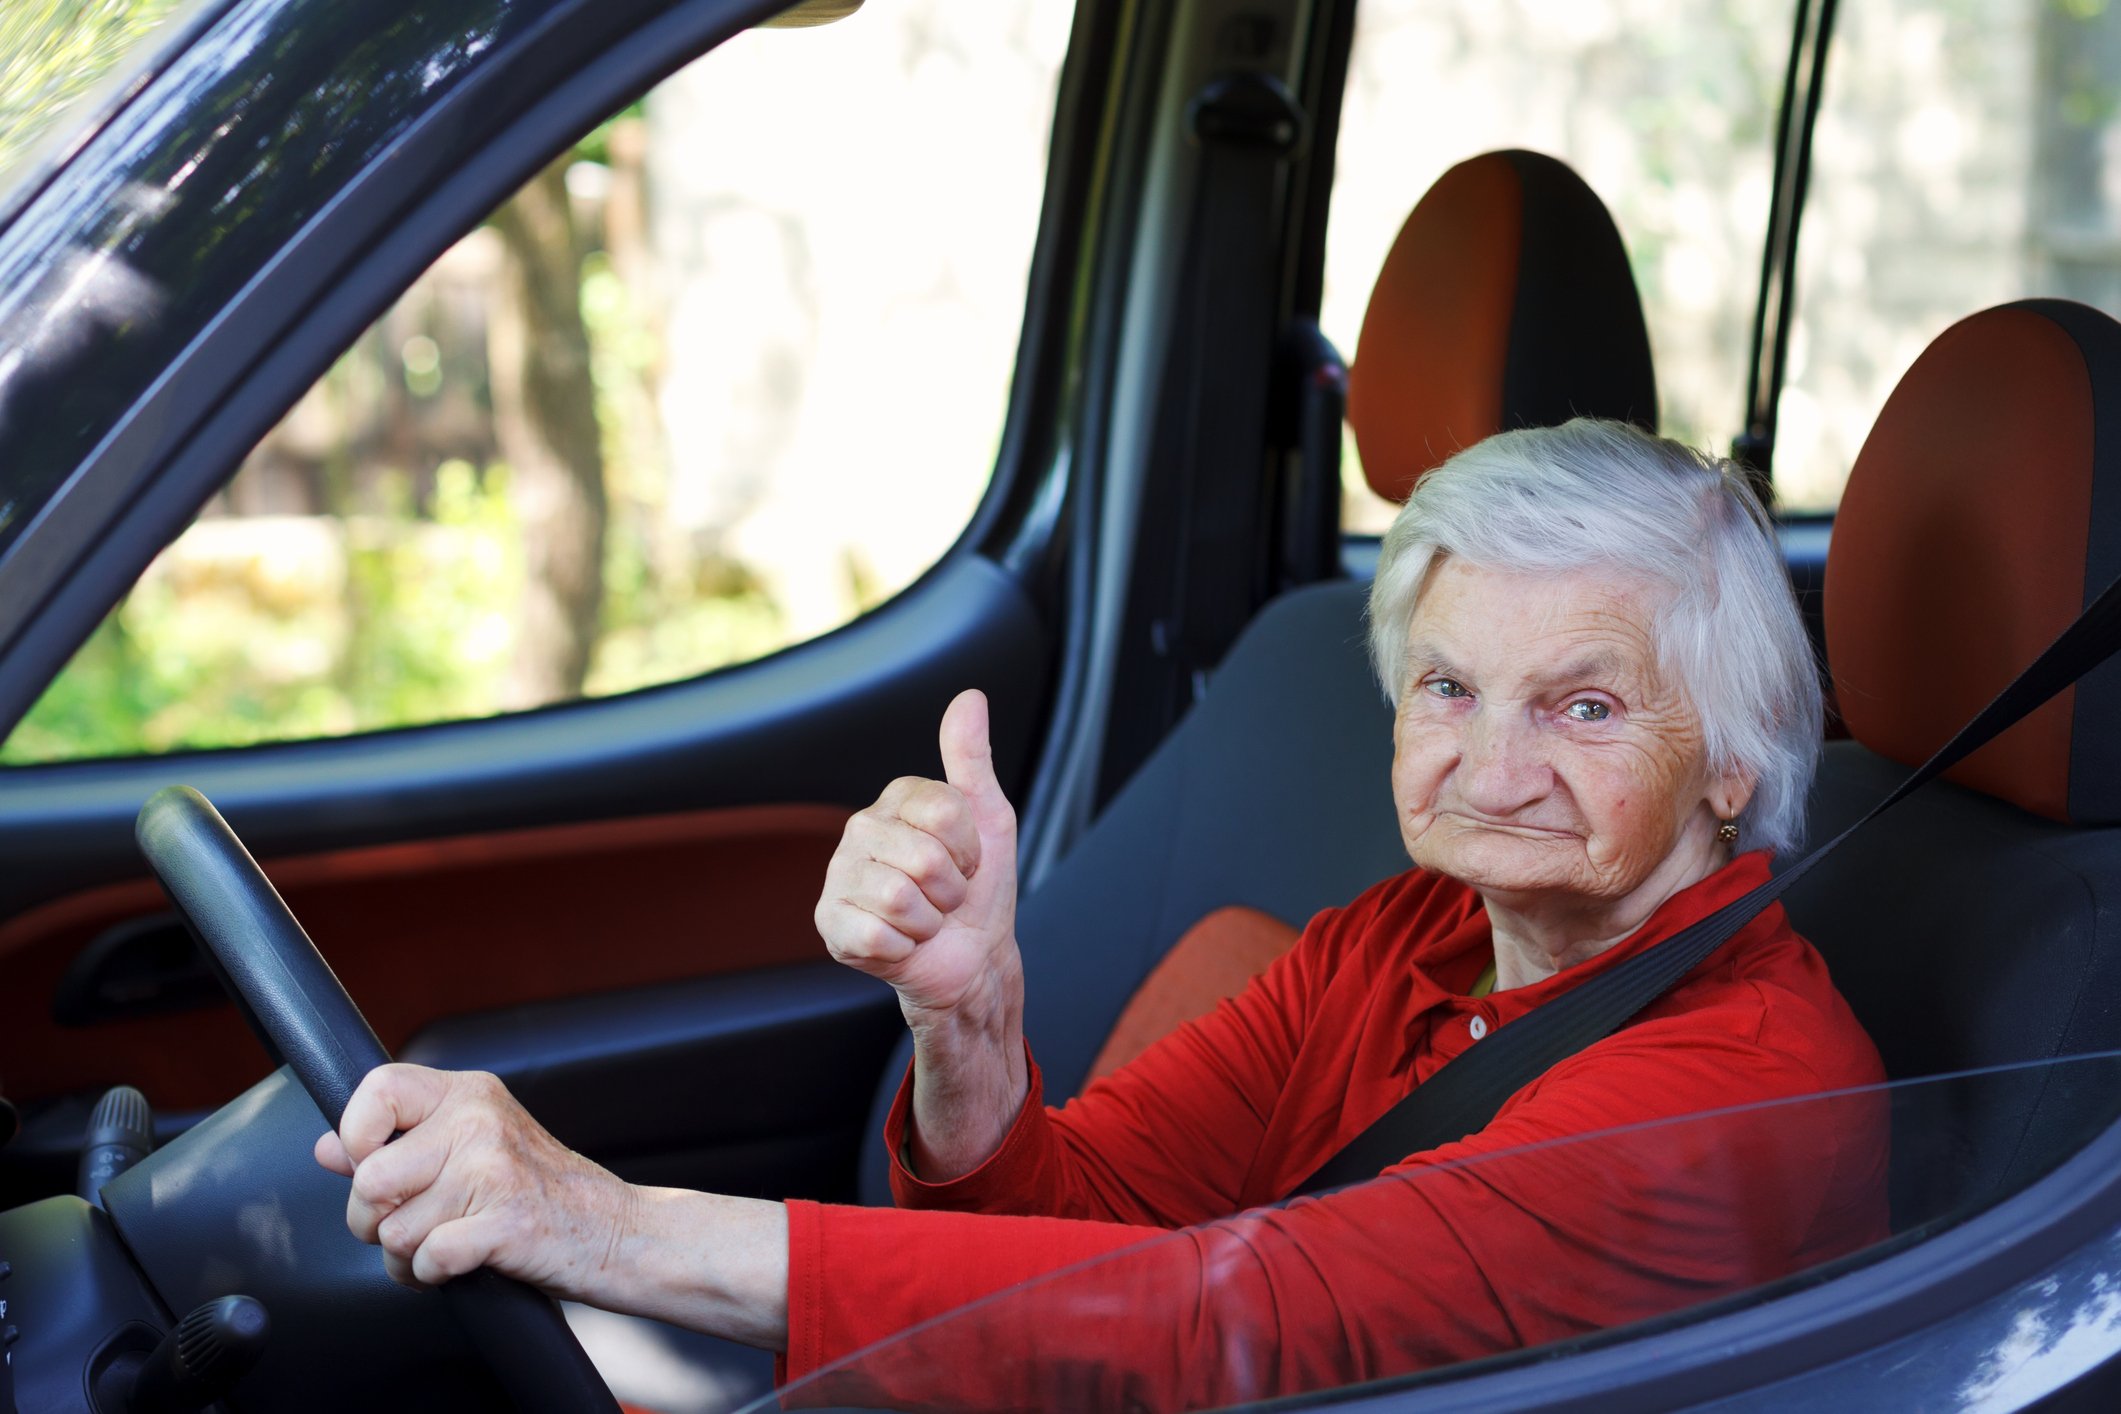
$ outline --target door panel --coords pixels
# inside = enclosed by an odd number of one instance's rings
[[[404,1059],[441,1068],[491,1070],[561,1140],[633,1181],[763,1197],[853,1198],[854,1164],[868,1121],[870,1095],[845,1078],[875,1076],[905,1029],[891,989],[835,963],[818,961],[727,977],[699,978],[599,997],[528,1005],[445,1022],[422,1031],[401,1053]]]
[[[1041,400],[1064,345],[1039,312],[1078,264],[1048,249],[1075,209],[1048,205],[1002,463],[984,509],[943,563],[893,601],[830,635],[745,666],[619,697],[470,722],[237,750],[0,770],[0,1090],[78,1136],[70,1099],[116,1081],[140,1085],[172,1122],[229,1097],[268,1067],[264,1052],[193,968],[132,842],[132,815],[155,788],[181,780],[207,793],[257,855],[387,1045],[437,1060],[504,1070],[567,1133],[642,1178],[826,1194],[833,1169],[852,1179],[852,1139],[900,1025],[888,995],[823,964],[810,916],[825,861],[847,816],[899,774],[939,774],[935,723],[954,692],[978,685],[993,699],[995,764],[1006,788],[1021,791],[1046,724],[1057,627],[1039,601],[1062,483],[1045,475],[1054,409]],[[437,96],[377,137],[376,157],[321,176],[257,250],[228,256],[249,284],[215,295],[205,336],[166,318],[140,353],[167,376],[111,414],[128,436],[87,436],[64,504],[77,536],[25,538],[7,565],[19,589],[0,635],[0,717],[11,721],[146,564],[331,359],[442,249],[584,129],[762,7],[726,0],[588,6],[557,0],[509,43],[466,48],[480,91]],[[0,1190],[13,1191],[32,1136],[48,1160],[66,1153],[32,1112],[33,1132],[0,1159]],[[209,76],[195,103],[249,92],[233,78]],[[164,417],[160,389],[181,393],[182,418]],[[251,132],[275,117],[247,98]]]
[[[422,1026],[463,1013],[818,959],[823,952],[810,918],[818,883],[849,812],[836,806],[755,807],[487,834],[322,853],[269,862],[266,870],[389,1050],[397,1051]],[[69,1025],[53,1014],[63,978],[95,940],[128,925],[166,916],[169,905],[156,884],[140,881],[79,891],[0,926],[0,1034],[8,1035],[7,1091],[20,1102],[121,1083],[135,1083],[160,1107],[218,1106],[270,1071],[264,1052],[225,1001],[176,1011]]]
[[[1025,590],[1012,575],[978,554],[959,553],[903,596],[844,629],[761,662],[633,695],[490,719],[322,742],[0,771],[0,921],[76,888],[137,877],[143,872],[131,836],[133,815],[152,791],[174,781],[192,784],[212,799],[259,858],[510,828],[743,805],[828,802],[859,808],[896,775],[940,772],[935,725],[954,692],[977,685],[992,697],[996,767],[1007,786],[1024,770],[1042,723],[1053,637]]]
[[[389,1048],[456,1016],[600,998],[579,1016],[548,1012],[556,1058],[586,1026],[602,1039],[597,1056],[546,1070],[535,1031],[514,1030],[507,1055],[487,1055],[499,1022],[431,1030],[426,1054],[499,1069],[564,1093],[559,1123],[586,1114],[581,1095],[641,1093],[659,1073],[692,1077],[677,1088],[601,1116],[593,1141],[642,1176],[690,1174],[760,1191],[797,1173],[819,1193],[850,1182],[859,1127],[900,1024],[888,995],[850,1000],[838,967],[778,974],[773,994],[792,1021],[738,1025],[761,972],[822,957],[811,916],[825,865],[847,816],[899,774],[940,774],[935,724],[952,694],[980,685],[994,701],[996,767],[1011,790],[1026,777],[1046,697],[1051,638],[1018,582],[991,562],[967,552],[891,604],[837,633],[760,663],[664,689],[513,717],[319,743],[0,772],[0,932],[0,1085],[12,1098],[44,1103],[117,1082],[139,1085],[160,1108],[218,1105],[270,1068],[262,1050],[226,1004],[65,1026],[54,1012],[78,1014],[83,988],[62,986],[85,949],[168,910],[131,842],[131,815],[152,790],[177,780],[197,785],[223,808]],[[707,1077],[721,1071],[729,1088],[802,1096],[775,1127],[733,1113],[719,1134]],[[806,1046],[822,1073],[787,1079]],[[671,1108],[700,1108],[699,1122],[669,1127]],[[694,1030],[671,1040],[674,1004]]]

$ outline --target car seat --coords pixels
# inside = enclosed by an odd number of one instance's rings
[[[1828,659],[1851,740],[1828,742],[1810,808],[1810,838],[1822,842],[1854,820],[1969,719],[2121,572],[2121,324],[2083,305],[2036,299],[1980,312],[1940,334],[1898,383],[1853,466],[1834,526],[1824,585]],[[2121,660],[2105,664],[1829,856],[1786,896],[1791,921],[1820,951],[1896,1079],[2121,1048],[2121,829]],[[1896,1223],[1905,1228],[1971,1210],[2030,1182],[2115,1117],[2116,1066],[2084,1064],[2015,1072],[1909,1093],[1895,1122],[1893,1192]]]
[[[1295,590],[1267,605],[1232,646],[1197,704],[1018,911],[1026,990],[1025,1028],[1054,1103],[1247,982],[1291,943],[1304,920],[1407,867],[1389,792],[1391,712],[1368,667],[1363,616],[1367,584],[1342,581]],[[1371,486],[1401,500],[1422,472],[1495,431],[1592,415],[1656,424],[1655,389],[1647,334],[1622,241],[1601,201],[1565,164],[1532,152],[1499,151],[1458,164],[1437,181],[1400,229],[1372,293],[1350,375],[1348,418]],[[907,1042],[885,1074],[863,1158],[862,1198],[889,1202],[882,1123],[911,1053]]]

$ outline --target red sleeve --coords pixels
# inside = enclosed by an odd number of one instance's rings
[[[788,1374],[797,1378],[844,1359],[815,1382],[786,1392],[790,1404],[888,1404],[976,1408],[1201,1407],[1307,1391],[1496,1353],[1664,1313],[1781,1275],[1881,1236],[1879,1202],[1847,1204],[1848,1192],[1883,1193],[1884,1108],[1875,1093],[1746,1108],[1563,1143],[1565,1136],[1817,1089],[1803,1064],[1756,1044],[1757,1026],[1715,1017],[1638,1025],[1564,1064],[1518,1097],[1480,1136],[1412,1159],[1371,1184],[1168,1234],[1106,1222],[791,1205]],[[982,1303],[892,1341],[893,1334],[971,1302]],[[1820,1233],[1821,1215],[1846,1211],[1837,1231]]]
[[[910,1114],[911,1068],[890,1111],[884,1131],[895,1201],[904,1208],[1087,1219],[1168,1228],[1198,1223],[1232,1213],[1312,1013],[1320,978],[1330,976],[1337,952],[1359,937],[1363,915],[1353,906],[1316,915],[1296,944],[1241,993],[1163,1039],[1058,1111],[1042,1106],[1042,1079],[1034,1062],[1026,1104],[1000,1146],[981,1167],[949,1183],[925,1183],[901,1162]]]

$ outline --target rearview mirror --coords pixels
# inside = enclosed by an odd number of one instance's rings
[[[832,23],[851,15],[861,7],[863,0],[799,0],[774,18],[761,22],[760,28],[789,28],[810,27]]]

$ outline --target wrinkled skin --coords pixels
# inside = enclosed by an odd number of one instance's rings
[[[1409,624],[1406,674],[1396,715],[1392,784],[1403,841],[1415,864],[1460,879],[1482,895],[1496,929],[1498,987],[1522,985],[1600,952],[1632,931],[1669,895],[1705,877],[1729,859],[1715,831],[1750,800],[1751,782],[1710,769],[1700,722],[1686,694],[1660,670],[1653,638],[1657,589],[1600,571],[1535,575],[1493,570],[1443,556],[1431,570]]]
[[[946,779],[900,778],[850,821],[829,867],[814,920],[833,957],[890,984],[897,992],[915,1047],[910,1151],[921,1173],[939,1179],[968,1173],[996,1149],[1028,1094],[1029,1076],[1022,1035],[1023,980],[1014,924],[1016,896],[1016,821],[993,768],[985,695],[967,690],[950,703],[938,732]]]
[[[352,1179],[347,1222],[357,1237],[381,1247],[390,1275],[410,1285],[430,1285],[486,1265],[558,1296],[668,1321],[774,1350],[786,1345],[787,1217],[782,1204],[629,1184],[558,1142],[490,1074],[443,1072],[399,1063],[370,1072],[351,1099],[339,1127],[316,1143],[317,1162]],[[1029,1087],[1021,1035],[1022,982],[1015,937],[1015,818],[993,771],[985,696],[970,690],[952,702],[939,731],[946,781],[902,778],[851,820],[829,868],[815,918],[832,955],[895,986],[916,1041],[916,1159],[934,1172],[978,1163],[1021,1107]]]
[[[1494,929],[1498,987],[1520,986],[1601,952],[1636,928],[1661,901],[1727,862],[1715,829],[1746,806],[1751,782],[1710,769],[1697,714],[1655,659],[1653,590],[1606,574],[1519,576],[1445,559],[1433,568],[1410,623],[1408,669],[1396,717],[1392,785],[1404,842],[1415,864],[1461,879],[1482,895]],[[782,1205],[626,1184],[551,1138],[492,1077],[393,1065],[372,1072],[317,1150],[318,1161],[353,1179],[348,1223],[404,1282],[434,1283],[486,1264],[560,1295],[773,1348],[786,1347],[787,1225]],[[939,732],[946,780],[900,779],[851,821],[829,868],[815,920],[833,956],[894,986],[916,1042],[910,1155],[923,1178],[948,1179],[989,1156],[1026,1100],[1021,967],[1015,936],[1015,817],[992,768],[985,698],[969,691],[952,703]]]

